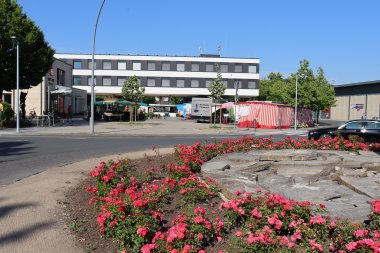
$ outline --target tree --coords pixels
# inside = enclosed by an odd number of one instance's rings
[[[324,72],[322,68],[318,68],[317,75],[315,79],[315,85],[317,90],[316,94],[315,109],[317,112],[317,122],[318,124],[319,114],[320,110],[329,108],[330,107],[334,105],[336,101],[335,98],[335,92],[334,88],[327,80],[324,75]]]
[[[181,104],[183,103],[183,99],[182,97],[172,96],[170,98],[170,104]]]
[[[145,88],[140,86],[139,82],[136,76],[132,75],[124,84],[121,94],[124,99],[133,103],[135,118],[135,122],[136,120],[136,115],[135,110],[137,110],[136,106],[138,102],[142,102],[141,101],[144,97]],[[130,120],[132,123],[132,112],[130,115]]]
[[[287,99],[286,96],[287,92],[286,94],[288,84],[286,79],[284,79],[280,73],[271,73],[268,75],[268,79],[265,79],[260,82],[260,87],[258,100],[263,101],[283,102]]]
[[[208,89],[210,93],[210,97],[214,104],[217,100],[221,99],[224,94],[226,87],[225,87],[223,82],[222,81],[222,77],[220,67],[217,63],[215,66],[215,67],[217,71],[217,77],[211,82],[209,87],[208,88]],[[215,125],[216,119],[216,106],[215,104],[214,123]]]
[[[8,91],[16,88],[16,56],[15,41],[10,38],[15,35],[19,43],[20,56],[19,54],[20,69],[19,84],[20,89],[29,89],[30,87],[38,85],[41,81],[43,76],[48,72],[53,62],[54,51],[44,39],[44,35],[37,25],[22,12],[22,9],[15,0],[0,0],[0,87],[0,98],[4,90]]]
[[[285,79],[282,78],[281,74],[277,73],[270,73],[267,79],[261,80],[260,91],[260,100],[268,100],[285,103],[290,105],[295,106],[296,78],[298,83],[297,90],[297,106],[307,108],[317,112],[317,121],[319,116],[319,111],[335,104],[335,92],[333,87],[327,80],[324,75],[324,70],[320,67],[317,71],[317,75],[314,75],[313,71],[310,67],[310,64],[308,60],[302,60],[296,73],[292,73],[289,78]]]

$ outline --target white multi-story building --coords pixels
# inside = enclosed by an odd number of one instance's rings
[[[207,55],[203,54],[198,57],[166,56],[117,55],[98,54],[94,56],[95,60],[95,72],[94,72],[96,88],[95,87],[96,95],[109,95],[120,96],[124,83],[131,75],[136,75],[140,82],[141,86],[145,87],[145,96],[163,97],[178,96],[184,97],[205,96],[209,95],[208,87],[212,80],[216,78],[216,73],[215,64],[219,65],[222,73],[223,81],[226,87],[225,96],[235,96],[235,90],[234,85],[238,81],[239,89],[239,97],[251,98],[259,95],[259,66],[260,60],[256,58],[233,58],[221,57],[218,55]],[[90,94],[92,59],[92,54],[68,54],[58,53],[54,57],[73,66],[72,74],[73,86],[75,88],[85,90]]]

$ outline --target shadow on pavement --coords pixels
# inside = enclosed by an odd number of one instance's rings
[[[1,206],[0,209],[0,219],[10,213],[18,209],[21,209],[36,206],[36,203],[23,203],[21,204],[14,204],[5,206]]]
[[[31,143],[28,141],[16,141],[14,142],[0,142],[0,156],[20,155],[25,154],[31,153],[29,150],[33,149],[35,147],[22,147]]]
[[[22,240],[25,239],[28,235],[37,233],[35,232],[37,231],[47,229],[52,226],[54,222],[50,221],[51,222],[42,222],[17,230],[6,235],[0,237],[0,245],[8,244],[13,243],[19,243],[21,239]],[[0,247],[1,250],[1,246]]]

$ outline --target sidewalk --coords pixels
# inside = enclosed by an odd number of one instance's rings
[[[235,128],[234,125],[224,125],[223,123],[221,129],[219,124],[216,124],[216,128],[212,128],[210,124],[202,123],[197,123],[194,121],[189,120],[167,119],[152,119],[146,121],[138,122],[131,124],[128,122],[120,122],[116,121],[112,122],[95,122],[94,131],[95,136],[105,135],[110,136],[122,136],[126,135],[133,136],[143,136],[190,135],[235,135],[239,136],[244,135],[283,134],[304,134],[308,131],[304,129],[293,130],[295,129],[273,129]],[[72,135],[90,135],[90,131],[89,122],[81,119],[75,119],[71,122],[67,122],[64,126],[38,127],[21,128],[19,134],[16,133],[16,129],[12,128],[6,129],[0,129],[0,136],[12,136],[16,135],[25,136],[49,136]]]

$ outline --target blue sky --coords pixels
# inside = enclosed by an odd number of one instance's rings
[[[287,0],[239,0],[235,1],[229,0],[191,0],[186,1],[176,0],[142,0],[138,1],[122,0],[106,0],[100,19],[97,32],[96,53],[113,54],[166,55],[179,55],[192,56],[200,54],[198,48],[202,48],[204,53],[216,53],[217,45],[222,45],[221,55],[227,57],[252,57],[261,59],[261,79],[271,72],[279,72],[286,76],[296,71],[300,60],[307,59],[311,62],[311,66],[315,71],[320,66],[324,69],[326,77],[331,83],[340,84],[380,80],[380,20],[379,16],[380,0]],[[18,0],[25,13],[44,31],[46,39],[58,53],[91,53],[93,30],[101,0],[67,0],[63,1],[47,0]]]

